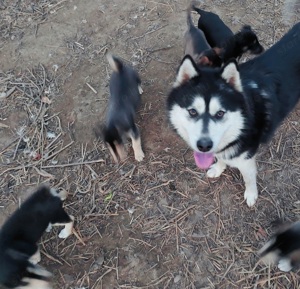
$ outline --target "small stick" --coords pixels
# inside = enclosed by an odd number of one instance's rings
[[[87,86],[96,94],[97,94],[97,91],[88,83],[86,83]]]

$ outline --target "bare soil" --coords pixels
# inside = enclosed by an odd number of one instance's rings
[[[218,179],[208,179],[204,172],[196,168],[191,151],[173,131],[167,121],[165,105],[167,95],[175,78],[176,69],[183,55],[183,35],[186,28],[186,1],[166,0],[157,1],[79,0],[47,0],[39,1],[0,0],[0,187],[0,218],[1,224],[39,184],[46,183],[70,193],[65,203],[66,210],[76,218],[74,234],[65,240],[58,239],[57,229],[45,234],[41,242],[42,264],[53,273],[54,288],[94,289],[131,288],[202,288],[278,288],[300,288],[300,271],[296,269],[287,274],[258,262],[257,251],[275,230],[275,220],[294,221],[300,218],[300,168],[299,109],[295,110],[282,125],[269,145],[261,148],[258,158],[260,195],[254,209],[249,209],[243,199],[243,180],[235,169],[229,169]],[[104,55],[108,49],[135,67],[142,78],[144,93],[138,120],[146,159],[139,164],[134,160],[132,150],[128,144],[128,157],[123,164],[114,164],[104,144],[94,136],[94,131],[101,123],[106,110],[110,69]],[[251,25],[266,48],[275,43],[300,18],[299,1],[216,0],[212,1],[201,1],[200,6],[217,13],[235,32],[244,24]]]

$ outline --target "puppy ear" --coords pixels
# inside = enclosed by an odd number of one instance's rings
[[[199,74],[197,67],[191,56],[187,55],[186,55],[182,61],[182,62],[178,70],[175,83],[174,83],[173,87],[177,87],[188,81],[194,77],[198,76]]]
[[[238,69],[237,64],[235,60],[231,60],[224,66],[222,71],[221,73],[221,77],[234,88],[239,92],[243,92],[240,76]]]

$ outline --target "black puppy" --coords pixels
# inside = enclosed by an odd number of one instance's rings
[[[225,64],[230,58],[240,58],[242,54],[248,51],[252,54],[261,54],[264,50],[263,46],[260,44],[256,35],[249,25],[245,25],[240,31],[235,34],[231,31],[229,27],[221,20],[219,16],[214,13],[205,11],[194,6],[192,9],[196,11],[201,15],[198,22],[198,28],[203,31],[207,40],[211,47],[215,47],[220,48],[217,53]]]
[[[231,38],[234,34],[231,30],[220,18],[217,14],[210,12],[205,11],[196,7],[192,4],[192,9],[197,12],[201,16],[198,21],[198,28],[202,30],[204,33],[208,42],[211,47],[223,47],[223,44],[227,42],[227,40]]]
[[[271,240],[267,243],[264,246],[259,252],[259,253],[263,259],[273,262],[278,262],[278,268],[282,271],[287,272],[291,270],[296,263],[300,263],[300,221],[299,221],[289,226],[284,228],[275,234]]]
[[[131,137],[135,158],[138,161],[143,161],[144,155],[141,145],[140,133],[134,121],[135,119],[136,112],[141,100],[140,94],[142,93],[141,82],[139,76],[130,66],[123,64],[121,60],[114,56],[108,53],[107,58],[109,63],[113,71],[110,81],[110,98],[109,100],[107,117],[105,126],[103,130],[104,139],[115,161],[122,160],[126,157],[126,154],[123,141],[127,137]]]
[[[187,10],[187,24],[188,28],[184,35],[185,41],[185,50],[184,55],[190,55],[198,65],[203,66],[221,66],[222,62],[221,59],[214,49],[212,49],[208,43],[204,34],[202,30],[195,27],[192,20],[191,14],[191,10],[194,9],[192,3]]]
[[[59,238],[66,238],[71,234],[73,226],[73,217],[68,215],[64,210],[62,206],[62,200],[66,198],[66,194],[62,192],[58,193],[53,189],[46,187],[41,187],[30,197],[22,204],[4,224],[0,231],[0,284],[4,285],[10,288],[28,288],[51,289],[49,278],[52,274],[35,264],[39,261],[39,252],[37,244],[45,231],[50,224],[65,225],[65,227],[59,234]]]

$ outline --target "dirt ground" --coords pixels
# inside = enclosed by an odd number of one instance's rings
[[[257,251],[275,230],[275,220],[295,221],[300,218],[300,137],[299,109],[294,111],[280,128],[269,145],[261,148],[258,158],[258,181],[260,192],[258,203],[250,210],[243,200],[243,180],[235,169],[227,169],[219,179],[210,179],[195,166],[192,153],[172,130],[167,122],[165,104],[167,95],[174,80],[176,69],[183,55],[183,35],[186,28],[185,12],[188,2],[172,0],[149,1],[91,0],[87,1],[73,0],[0,0],[0,223],[42,182],[70,192],[65,204],[66,210],[76,218],[74,234],[65,240],[58,239],[58,229],[44,234],[41,244],[42,264],[53,273],[54,288],[90,289],[135,288],[202,288],[245,288],[300,288],[300,272],[297,268],[288,274],[258,262]],[[104,55],[107,51],[111,51],[133,65],[141,75],[144,92],[138,121],[141,131],[146,159],[139,164],[134,160],[132,150],[128,144],[128,157],[124,163],[115,165],[102,141],[97,141],[93,130],[103,121],[108,95],[108,82],[111,71]],[[298,1],[269,1],[218,0],[201,2],[199,6],[217,13],[236,32],[244,24],[252,25],[265,48],[271,46],[300,18]]]

